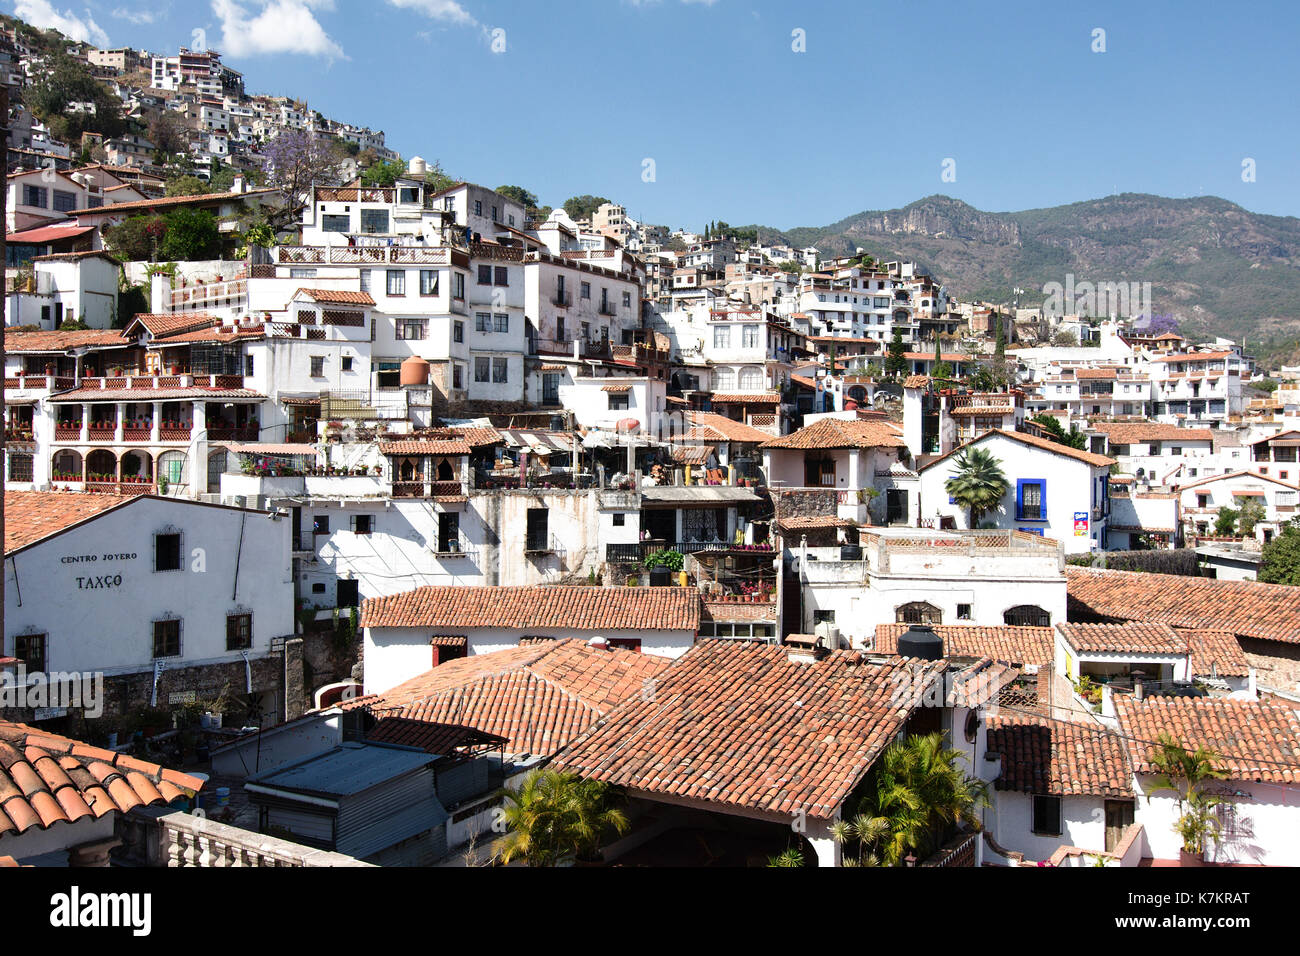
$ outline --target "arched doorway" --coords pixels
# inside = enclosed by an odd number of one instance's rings
[[[62,481],[79,482],[83,480],[83,458],[78,452],[68,449],[64,449],[55,453],[52,459],[51,480],[57,482]]]
[[[121,460],[121,480],[144,484],[152,482],[152,456],[147,452],[137,449],[132,449],[123,454]]]
[[[157,474],[160,493],[185,487],[188,483],[187,464],[187,458],[184,453],[177,451],[167,451],[160,455],[157,464]]]
[[[941,609],[926,602],[912,602],[899,606],[896,610],[896,623],[936,625],[942,624],[942,613]]]
[[[117,481],[117,458],[112,452],[105,449],[96,449],[88,454],[86,458],[86,472],[88,481],[104,483]]]

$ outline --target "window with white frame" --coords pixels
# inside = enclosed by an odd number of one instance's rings
[[[405,293],[405,270],[387,270],[387,294],[390,296],[403,296]]]
[[[723,325],[716,325],[713,331],[713,347],[716,349],[725,349],[729,347],[730,337],[730,327]]]

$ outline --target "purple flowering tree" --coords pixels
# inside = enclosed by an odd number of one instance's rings
[[[285,130],[264,146],[263,153],[267,167],[268,185],[279,192],[283,201],[282,206],[269,216],[269,222],[277,232],[295,225],[300,219],[300,212],[310,200],[311,187],[318,185],[334,185],[338,183],[343,162],[346,157],[335,139],[317,139],[309,130]]]

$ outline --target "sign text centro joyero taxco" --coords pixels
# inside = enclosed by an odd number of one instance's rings
[[[39,720],[46,716],[59,716],[70,710],[80,710],[87,719],[96,719],[102,716],[104,703],[104,676],[102,672],[28,672],[21,663],[15,669],[0,671],[0,711],[12,708],[25,708],[37,711]]]

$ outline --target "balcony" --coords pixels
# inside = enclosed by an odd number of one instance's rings
[[[617,315],[616,307],[612,304],[607,302],[602,302],[598,309],[599,314],[612,317]]]
[[[90,423],[88,430],[88,440],[94,442],[111,442],[115,440],[116,434],[116,422],[107,422],[101,421]]]
[[[572,295],[566,292],[554,294],[551,300],[554,306],[567,308],[572,306]]]
[[[162,422],[159,428],[159,440],[163,442],[190,442],[192,431],[190,424],[177,421]]]
[[[661,540],[651,540],[634,543],[622,544],[607,543],[606,559],[608,563],[638,564],[644,561],[646,557],[662,551],[673,550],[683,554],[694,554],[704,552],[723,552],[738,555],[742,554],[760,557],[772,557],[775,553],[771,545],[735,545],[723,542],[669,542]]]
[[[230,441],[257,442],[260,430],[258,425],[233,426],[222,424],[211,424],[206,427],[208,441]]]
[[[435,481],[414,480],[392,482],[392,498],[439,498],[462,497],[467,493],[463,484],[458,480],[444,481]]]
[[[166,299],[170,312],[203,311],[211,309],[228,308],[238,309],[247,303],[247,281],[242,279],[228,281],[183,285],[167,294]]]
[[[81,437],[81,426],[80,422],[60,422],[55,425],[55,441],[79,441]]]

